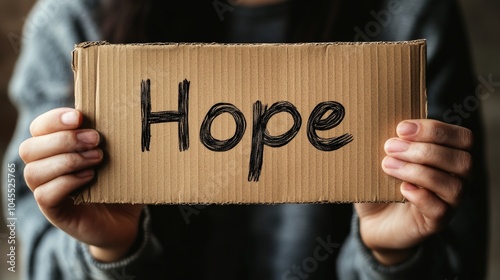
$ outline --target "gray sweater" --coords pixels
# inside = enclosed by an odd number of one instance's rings
[[[22,178],[23,164],[17,153],[20,143],[29,137],[29,124],[37,116],[53,108],[73,105],[73,74],[70,66],[71,52],[77,42],[102,40],[96,21],[96,12],[99,8],[99,0],[39,0],[26,22],[21,53],[10,87],[10,97],[20,113],[16,131],[5,157],[4,166],[11,162],[16,164],[17,231],[22,245],[22,262],[17,264],[24,279],[56,280],[61,279],[155,279],[152,274],[161,279],[193,279],[191,275],[204,275],[203,279],[327,279],[329,268],[336,265],[338,279],[441,279],[458,277],[480,279],[485,275],[485,252],[487,236],[486,187],[481,145],[476,145],[474,179],[463,205],[450,225],[443,233],[432,237],[419,246],[415,254],[405,262],[396,266],[387,267],[378,263],[363,244],[359,235],[357,216],[352,215],[351,222],[334,224],[330,228],[348,232],[347,237],[338,242],[330,238],[328,231],[312,231],[307,228],[324,223],[321,219],[315,224],[310,221],[335,207],[308,205],[285,205],[277,206],[249,207],[245,212],[253,215],[240,230],[249,235],[256,231],[250,245],[240,246],[251,239],[238,239],[239,229],[227,212],[241,208],[208,207],[204,209],[150,206],[143,213],[141,235],[137,249],[120,262],[106,264],[98,262],[91,257],[86,246],[51,225],[43,216]],[[452,122],[456,119],[452,110],[454,104],[462,104],[465,98],[474,93],[474,82],[457,7],[455,1],[398,1],[380,1],[392,17],[386,22],[380,21],[380,11],[374,11],[368,22],[351,31],[353,40],[403,40],[419,38],[428,38],[428,75],[429,117]],[[460,122],[474,131],[478,144],[482,141],[478,109]],[[256,229],[254,220],[273,212],[270,231],[263,230],[261,223]],[[314,254],[316,246],[331,258],[324,262]],[[372,22],[384,27],[377,32],[366,29]],[[215,235],[225,230],[230,231],[230,238],[220,238]],[[264,248],[261,253],[245,254],[245,249],[256,251],[251,247]],[[167,226],[179,219],[186,223],[180,226]],[[193,244],[203,246],[203,250],[189,251]],[[200,225],[202,219],[209,220],[210,226]],[[238,263],[247,270],[231,269]],[[193,237],[204,236],[202,241],[189,240]],[[322,267],[313,270],[309,265],[315,263]],[[263,259],[259,266],[252,258]],[[324,217],[335,218],[335,213]],[[6,187],[1,187],[5,197]],[[191,215],[186,219],[187,210]],[[202,252],[203,256],[193,256]]]

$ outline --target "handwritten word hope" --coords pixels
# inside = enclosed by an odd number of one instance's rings
[[[302,119],[300,113],[292,103],[285,101],[276,102],[269,107],[258,100],[253,105],[253,113],[251,147],[248,181],[258,181],[260,176],[263,163],[264,146],[275,147],[281,147],[287,145],[298,133],[302,124]],[[246,119],[244,115],[235,105],[228,103],[217,103],[209,109],[200,127],[200,141],[208,149],[215,152],[222,152],[231,150],[241,141],[246,130]],[[188,118],[190,81],[186,80],[178,84],[178,111],[167,111],[151,112],[151,80],[141,81],[141,105],[142,123],[141,146],[142,152],[150,151],[151,135],[151,125],[160,123],[177,122],[178,128],[179,151],[186,151],[189,147],[189,126]],[[317,131],[323,131],[333,129],[341,123],[345,115],[345,109],[340,103],[333,101],[326,101],[318,104],[310,114],[307,125],[307,136],[312,146],[321,151],[334,151],[348,144],[353,140],[353,136],[347,133],[337,137],[325,138],[318,136]],[[223,113],[229,113],[233,118],[236,125],[235,132],[231,138],[224,140],[214,138],[211,133],[212,122]],[[277,136],[270,135],[267,125],[273,116],[283,112],[290,114],[293,119],[293,126],[286,132]]]

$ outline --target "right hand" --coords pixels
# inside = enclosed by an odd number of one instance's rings
[[[89,129],[79,129],[83,120],[83,115],[79,111],[69,108],[58,108],[38,116],[31,124],[30,131],[33,137],[20,144],[19,153],[26,165],[24,172],[25,181],[32,191],[41,211],[52,224],[76,239],[89,245],[89,250],[95,259],[102,262],[112,262],[117,261],[125,257],[138,237],[140,216],[143,206],[139,205],[96,204],[80,205],[75,205],[70,197],[72,193],[91,181],[95,174],[93,169],[102,161],[103,153],[99,147],[100,137],[97,131]]]

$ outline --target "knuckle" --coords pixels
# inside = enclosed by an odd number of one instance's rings
[[[58,135],[55,140],[56,141],[58,146],[62,147],[69,146],[75,146],[78,142],[76,135],[74,131],[66,131],[56,134]]]
[[[470,148],[472,147],[474,138],[473,135],[472,131],[466,128],[462,128],[459,133],[459,136],[458,136],[461,141],[466,148]]]
[[[420,162],[425,162],[432,153],[432,145],[420,144],[421,145],[417,145],[416,154],[417,160]]]
[[[83,159],[80,155],[72,153],[73,154],[66,154],[65,157],[64,161],[64,165],[68,171],[68,172],[72,172],[79,168],[82,165]]]
[[[425,176],[426,174],[424,169],[418,164],[405,164],[404,168],[405,172],[404,171],[405,177],[406,178],[400,178],[402,179],[411,182],[415,181],[415,179],[420,178],[424,178],[421,176]]]
[[[433,138],[439,143],[445,143],[447,140],[448,135],[447,134],[444,129],[440,125],[436,124],[433,124],[432,128]]]
[[[472,169],[473,159],[471,154],[467,152],[462,152],[460,156],[458,158],[457,163],[459,168],[460,176],[466,177],[471,173]]]

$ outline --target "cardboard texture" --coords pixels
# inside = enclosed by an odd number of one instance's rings
[[[400,181],[386,175],[380,167],[385,154],[382,148],[386,140],[396,135],[395,128],[402,119],[426,118],[426,96],[425,79],[426,45],[424,40],[400,42],[281,44],[170,44],[114,45],[103,42],[91,42],[78,45],[73,53],[76,108],[84,113],[88,126],[102,133],[106,161],[98,171],[96,181],[76,196],[76,203],[102,202],[109,203],[188,204],[358,202],[396,202],[404,200],[399,191]]]

